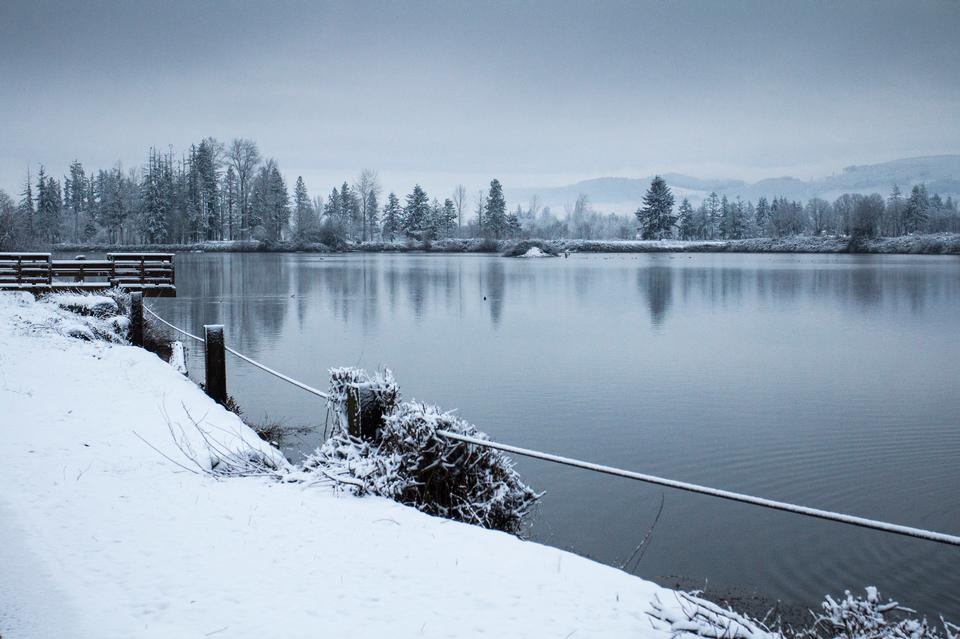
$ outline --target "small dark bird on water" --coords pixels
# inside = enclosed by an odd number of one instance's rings
[[[484,302],[485,300],[486,302],[487,298],[485,295],[483,298]]]

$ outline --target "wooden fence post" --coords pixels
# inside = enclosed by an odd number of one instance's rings
[[[362,436],[361,413],[359,390],[355,387],[349,386],[346,393],[347,395],[346,410],[347,414],[348,434],[358,438]]]
[[[130,339],[133,345],[139,347],[143,347],[143,330],[144,326],[143,303],[143,294],[140,292],[132,292],[130,299],[130,324],[129,331]]]
[[[204,325],[205,353],[205,390],[208,395],[223,406],[227,401],[226,376],[225,369],[224,330],[223,325]]]

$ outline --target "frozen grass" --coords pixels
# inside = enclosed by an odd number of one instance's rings
[[[883,601],[877,588],[867,586],[864,596],[858,596],[847,591],[838,600],[828,595],[823,601],[819,612],[811,611],[812,621],[809,625],[798,627],[784,626],[778,618],[755,619],[701,599],[690,593],[673,592],[665,599],[658,595],[648,612],[656,627],[671,632],[674,638],[687,639],[959,639],[960,627],[941,618],[938,623],[931,623],[925,618],[917,618],[915,612],[891,600]]]

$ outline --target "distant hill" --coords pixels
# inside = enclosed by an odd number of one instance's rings
[[[802,180],[789,176],[766,179],[751,183],[733,179],[702,179],[681,174],[671,173],[662,175],[679,199],[687,196],[695,205],[712,191],[731,198],[739,197],[754,201],[761,197],[773,198],[781,196],[798,200],[820,197],[831,200],[843,193],[879,193],[886,196],[894,183],[907,193],[914,184],[925,183],[931,193],[939,193],[944,197],[951,195],[956,199],[960,198],[960,155],[943,155],[901,159],[877,164],[848,166],[839,173],[832,176],[810,180]],[[506,195],[511,204],[526,202],[536,193],[542,205],[547,205],[562,214],[565,205],[572,205],[580,193],[585,193],[596,210],[626,213],[634,211],[639,205],[653,176],[643,178],[599,177],[560,187],[508,189]]]

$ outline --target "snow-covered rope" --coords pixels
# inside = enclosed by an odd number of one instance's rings
[[[528,457],[682,490],[822,519],[960,547],[960,536],[932,531],[788,503],[660,477],[617,468],[468,436],[445,430],[436,430],[437,434],[447,438],[475,445],[492,448]],[[329,395],[270,368],[226,346],[227,351],[255,366],[302,389],[329,400]],[[169,323],[144,305],[145,310],[168,327],[200,342],[205,340]]]
[[[542,452],[472,437],[448,431],[438,430],[437,434],[452,439],[480,446],[488,447],[529,457],[617,476],[726,499],[808,516],[937,542],[956,546],[960,546],[960,536],[937,532],[793,504],[680,481],[673,480]]]
[[[329,394],[292,378],[261,363],[225,345],[224,349],[237,357],[266,372],[278,378],[313,394],[325,399],[329,399]],[[201,343],[205,343],[204,339],[190,333],[168,322],[145,305],[144,310],[165,325],[176,331]]]
[[[163,324],[176,331],[201,343],[205,343],[204,339],[190,333],[168,322],[161,317],[144,304],[143,309]]]

